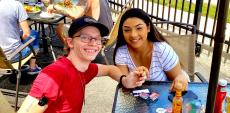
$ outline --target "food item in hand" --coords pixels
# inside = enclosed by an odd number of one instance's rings
[[[137,71],[141,74],[137,74],[141,77],[147,76],[148,70],[146,67],[142,66],[141,66],[137,68]]]
[[[146,72],[144,71],[143,70],[141,75],[140,73],[138,76],[142,77],[147,76]]]
[[[64,6],[68,8],[71,8],[73,5],[71,0],[65,0],[64,2]]]
[[[64,7],[64,2],[58,2],[57,5],[59,5],[63,7]]]
[[[64,0],[64,2],[61,2],[57,3],[57,5],[68,8],[72,8],[73,6],[73,4],[71,0]]]

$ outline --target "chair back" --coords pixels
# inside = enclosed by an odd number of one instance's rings
[[[3,51],[1,47],[0,48],[0,69],[14,69],[14,68],[9,61],[8,61],[6,56]]]
[[[192,81],[194,80],[195,66],[195,48],[196,34],[189,34],[181,35],[163,28],[157,27],[158,31],[162,34],[168,43],[172,46],[174,50],[177,54],[179,58],[180,62],[180,64],[182,68],[189,76]],[[163,23],[165,22],[160,22]]]
[[[34,56],[35,56],[35,53],[33,49],[30,44],[36,39],[33,37],[32,36],[29,40],[20,46],[9,55],[7,57],[0,46],[0,74],[4,74],[7,75],[12,74],[16,74],[17,81],[16,82],[16,86],[15,90],[16,88],[15,103],[15,111],[17,110],[18,104],[18,98],[19,86],[21,75],[21,71],[20,73],[21,66],[25,64],[28,61]],[[24,48],[29,47],[30,47],[31,51],[31,53],[26,57],[22,59],[21,56],[20,56],[18,61],[13,63],[9,60],[13,58],[18,54],[21,53],[21,52]],[[9,113],[11,112],[9,108]],[[5,105],[8,103],[3,104]],[[0,98],[1,100],[1,96]],[[1,109],[0,111],[1,113]]]
[[[195,35],[181,35],[179,36],[165,36],[165,37],[168,42],[173,48],[178,55],[180,60],[180,63],[182,67],[190,76],[194,74],[195,70],[194,72],[195,62]]]
[[[9,59],[13,58],[16,54],[20,53],[25,47],[29,47],[30,45],[35,39],[34,37],[31,37],[28,41],[23,44],[12,53],[7,57],[3,51],[1,47],[0,48],[0,69],[20,69],[20,67],[26,63],[30,59],[34,56],[35,56],[35,53],[32,47],[30,47],[31,51],[31,52],[27,57],[23,59],[19,59],[19,61],[17,62],[12,63]]]

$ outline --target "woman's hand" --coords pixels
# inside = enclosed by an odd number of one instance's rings
[[[138,86],[141,86],[145,81],[149,75],[149,72],[147,68],[143,66],[138,67],[136,70],[135,70],[131,72],[125,77],[122,79],[122,81],[123,85],[127,88],[134,88]]]
[[[138,71],[140,74],[137,76],[146,76],[148,80],[150,77],[149,76],[149,72],[147,68],[143,66],[141,66],[137,68],[136,71]]]
[[[175,76],[177,77],[174,79],[170,89],[171,91],[175,91],[178,90],[183,91],[187,90],[188,83],[188,79],[185,75],[181,74],[177,75],[179,76]],[[181,86],[182,84],[182,88]]]

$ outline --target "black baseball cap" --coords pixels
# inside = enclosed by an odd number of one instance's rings
[[[107,36],[109,32],[109,30],[106,26],[102,24],[97,22],[94,18],[87,16],[83,16],[73,21],[69,29],[68,33],[69,37],[73,37],[74,34],[84,28],[88,26],[93,26],[98,28],[102,37],[105,36]]]

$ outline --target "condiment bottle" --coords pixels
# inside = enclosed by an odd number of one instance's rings
[[[173,113],[181,113],[182,111],[182,107],[183,101],[181,87],[182,89],[182,84],[178,84],[177,88],[179,89],[176,89],[176,93],[173,99],[173,105],[172,109]]]
[[[226,106],[225,107],[226,113],[230,113],[230,95],[227,95],[225,100],[226,102]]]
[[[227,91],[226,93],[227,81],[223,79],[220,79],[218,83],[217,91],[215,105],[214,109],[214,113],[223,113],[224,110],[222,106],[223,106],[224,98],[225,100],[226,95]]]

